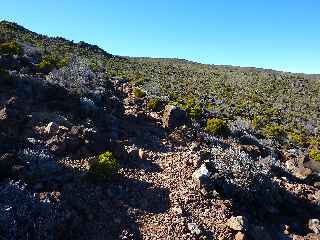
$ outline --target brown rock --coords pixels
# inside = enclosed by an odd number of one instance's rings
[[[293,235],[292,238],[294,240],[318,240],[320,239],[320,235],[312,233],[310,234],[309,234],[306,236]]]
[[[227,226],[232,229],[238,231],[242,231],[247,229],[247,223],[246,219],[242,216],[237,216],[235,217],[231,217],[227,222]]]
[[[163,121],[163,125],[164,127],[169,129],[173,129],[180,126],[187,124],[188,120],[187,115],[185,111],[179,107],[171,105],[167,105],[165,108],[162,121]]]
[[[235,240],[246,240],[246,237],[244,233],[240,232],[238,232],[235,236]]]
[[[255,157],[261,156],[262,154],[259,147],[254,145],[241,145],[240,150],[245,152],[249,154],[250,156]]]
[[[308,168],[306,168],[303,164],[303,159],[299,158],[300,159],[291,159],[287,161],[286,162],[285,164],[287,169],[292,173],[295,177],[300,179],[303,180],[307,179],[308,177],[312,175],[312,171]]]

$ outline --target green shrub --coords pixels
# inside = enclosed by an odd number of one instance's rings
[[[312,159],[318,161],[320,161],[320,152],[319,150],[311,149],[310,151],[309,149],[308,156]]]
[[[283,138],[287,135],[285,129],[280,125],[267,125],[263,130],[265,136],[270,137],[268,138],[279,139]]]
[[[69,59],[66,57],[63,58],[56,63],[58,64],[56,64],[58,68],[61,68],[69,64]]]
[[[119,169],[119,164],[117,160],[113,155],[111,152],[108,151],[99,155],[97,161],[96,161],[91,165],[89,169],[89,173],[95,178],[97,179],[104,180],[108,179],[117,173]]]
[[[203,111],[201,107],[196,101],[195,99],[189,99],[183,106],[182,104],[182,108],[185,109],[185,110],[191,118],[196,119],[198,119],[202,117]]]
[[[157,99],[150,99],[147,103],[147,108],[153,111],[156,111],[159,107],[159,100]]]
[[[0,53],[2,54],[17,55],[21,55],[22,53],[23,52],[21,47],[15,42],[7,42],[9,43],[4,43],[0,44]]]
[[[289,135],[289,137],[292,143],[293,142],[295,144],[301,145],[302,146],[306,145],[306,143],[307,143],[305,138],[302,134],[295,132],[290,132]]]
[[[140,98],[142,98],[146,96],[146,93],[142,90],[139,88],[135,88],[134,91],[134,96]]]
[[[52,56],[50,55],[46,55],[48,56],[43,57],[40,63],[36,65],[40,72],[48,74],[46,73],[48,73],[52,71],[53,69],[57,67],[57,65],[58,61]]]
[[[224,120],[216,118],[211,119],[207,120],[207,122],[206,126],[205,131],[211,134],[222,136],[225,136],[229,134],[230,132],[229,126],[228,125]]]
[[[308,143],[311,145],[315,146],[316,147],[320,147],[320,137],[311,137],[313,138],[309,139]]]
[[[39,71],[46,74],[50,72],[54,69],[57,68],[61,68],[65,66],[69,63],[69,59],[66,57],[60,59],[52,55],[47,55],[43,57],[40,63],[36,65]]]

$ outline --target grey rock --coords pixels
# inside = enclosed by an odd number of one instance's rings
[[[45,133],[49,134],[53,134],[57,133],[58,129],[59,131],[59,126],[55,123],[54,122],[50,122],[46,127],[45,129]]]
[[[191,233],[192,234],[196,235],[200,235],[201,233],[201,231],[197,225],[198,224],[192,223],[188,223],[188,228]]]
[[[190,147],[190,150],[193,151],[198,151],[200,149],[200,145],[198,144],[199,143],[193,142]]]
[[[205,186],[209,179],[210,175],[210,173],[205,164],[202,164],[200,168],[195,171],[192,176],[192,178],[196,186],[200,188],[204,186]]]
[[[244,145],[250,145],[261,146],[260,142],[259,141],[255,136],[251,135],[244,135],[240,137],[239,142]]]
[[[316,234],[320,234],[320,220],[318,219],[310,219],[308,223],[308,228]]]

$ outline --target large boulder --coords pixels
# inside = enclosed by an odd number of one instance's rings
[[[181,107],[171,105],[167,105],[165,108],[162,121],[163,121],[163,125],[164,127],[169,129],[173,129],[177,127],[181,126],[188,123],[188,118],[186,113],[187,112],[180,108]]]

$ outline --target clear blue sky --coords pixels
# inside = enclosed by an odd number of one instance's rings
[[[0,18],[16,22],[34,31],[51,36],[61,36],[77,42],[81,40],[98,45],[113,54],[129,56],[174,57],[183,58],[204,63],[262,67],[295,72],[320,73],[320,0],[222,0],[218,1],[212,0],[154,0],[79,0],[75,1],[67,0],[40,1],[36,0],[23,1],[19,0],[1,1]]]

